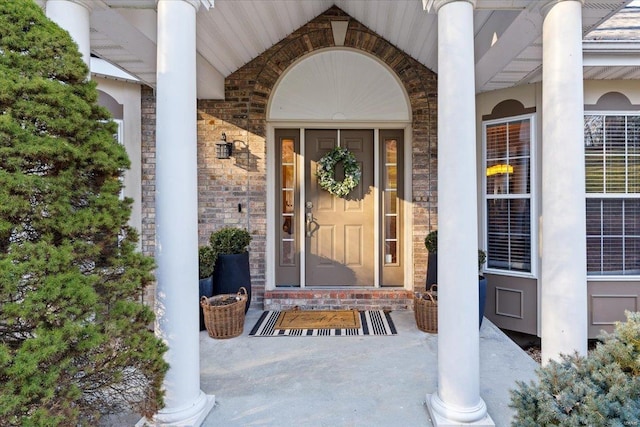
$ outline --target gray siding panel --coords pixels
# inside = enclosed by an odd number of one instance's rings
[[[537,335],[537,280],[533,279],[486,274],[488,283],[487,288],[487,298],[485,310],[485,316],[499,328]]]
[[[613,332],[615,321],[626,321],[625,310],[634,311],[638,311],[640,303],[640,281],[588,281],[589,339],[596,338],[602,334],[602,331]]]

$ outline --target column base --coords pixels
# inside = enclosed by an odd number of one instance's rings
[[[151,420],[144,417],[136,423],[135,427],[141,427],[152,426],[157,427],[164,426],[169,427],[174,426],[187,427],[200,427],[209,413],[215,405],[215,395],[205,395],[202,391],[195,402],[187,407],[177,408],[176,409],[166,408],[162,410]]]
[[[477,411],[472,411],[462,412],[448,408],[446,404],[435,393],[426,395],[426,403],[427,409],[434,427],[470,426],[487,427],[495,427],[495,423],[486,411],[486,407],[483,401]],[[470,421],[460,421],[452,419],[453,417],[460,419],[466,419]],[[451,418],[447,417],[447,413],[450,413]]]

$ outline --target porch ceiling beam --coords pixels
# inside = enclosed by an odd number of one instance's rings
[[[494,77],[505,69],[512,61],[541,36],[543,17],[539,10],[541,2],[533,2],[532,7],[522,11],[501,34],[483,35],[492,37],[491,44],[487,50],[481,53],[477,53],[476,72],[476,87],[481,88],[491,81]]]
[[[192,4],[195,8],[197,12],[201,6],[207,10],[214,7],[214,0],[186,0],[187,2]]]
[[[111,60],[119,65],[124,70],[132,74],[151,87],[155,87],[156,78],[155,74],[156,66],[156,19],[157,19],[155,10],[149,9],[110,9],[106,7],[99,12],[95,11],[92,17],[92,27],[118,44],[129,54],[137,59],[135,63],[136,70],[126,70],[126,66],[116,59],[104,57],[105,60]],[[224,99],[224,76],[207,61],[199,52],[196,59],[197,69],[197,99]],[[150,71],[142,73],[140,69]],[[199,4],[194,2],[194,6]]]
[[[532,2],[529,0],[476,0],[475,9],[480,10],[523,10]],[[422,0],[423,9],[429,12],[433,10],[435,6],[440,0]]]
[[[91,25],[93,29],[105,35],[111,40],[123,48],[124,50],[144,64],[145,68],[155,70],[156,64],[156,43],[150,39],[133,25],[119,13],[112,9],[108,9],[94,10],[91,17]],[[155,78],[154,81],[145,81],[148,85],[155,86]]]
[[[490,14],[487,20],[483,23],[481,28],[476,33],[474,39],[474,51],[477,58],[482,58],[493,45],[496,38],[498,41],[509,28],[510,24],[517,18],[519,11],[508,10],[510,11],[496,11]]]
[[[497,10],[522,10],[527,8],[532,2],[528,0],[477,0],[476,9]]]

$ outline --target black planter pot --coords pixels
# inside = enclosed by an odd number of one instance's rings
[[[427,277],[426,278],[426,288],[428,291],[432,284],[437,284],[437,253],[429,253],[428,256]]]
[[[479,326],[481,326],[483,320],[486,301],[487,283],[487,279],[483,276],[479,276]]]
[[[249,261],[249,254],[248,252],[241,254],[219,254],[216,261],[213,276],[213,295],[226,294],[234,294],[238,292],[241,287],[245,287],[247,291],[248,297],[245,313],[249,308],[251,300],[251,283]]]
[[[211,297],[213,294],[213,280],[212,276],[207,278],[201,279],[199,281],[199,294],[198,303],[200,319],[200,331],[205,330],[206,328],[204,322],[204,316],[202,307],[200,305],[199,301],[202,296]]]

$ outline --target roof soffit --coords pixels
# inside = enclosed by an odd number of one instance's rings
[[[216,0],[213,8],[201,7],[196,15],[198,62],[208,67],[210,72],[222,78],[232,73],[290,34],[334,5],[429,68],[437,72],[437,15],[424,10],[426,2],[421,0],[307,0],[302,1],[280,0]],[[524,0],[477,0],[474,14],[476,59],[477,91],[486,91],[531,82],[541,77],[541,16],[538,8],[546,2]],[[92,52],[133,74],[151,86],[155,84],[155,38],[130,16],[144,12],[155,15],[155,0],[94,0],[98,4],[104,5],[107,10],[94,10],[92,17]],[[630,0],[585,0],[583,11],[583,29],[585,34]]]

